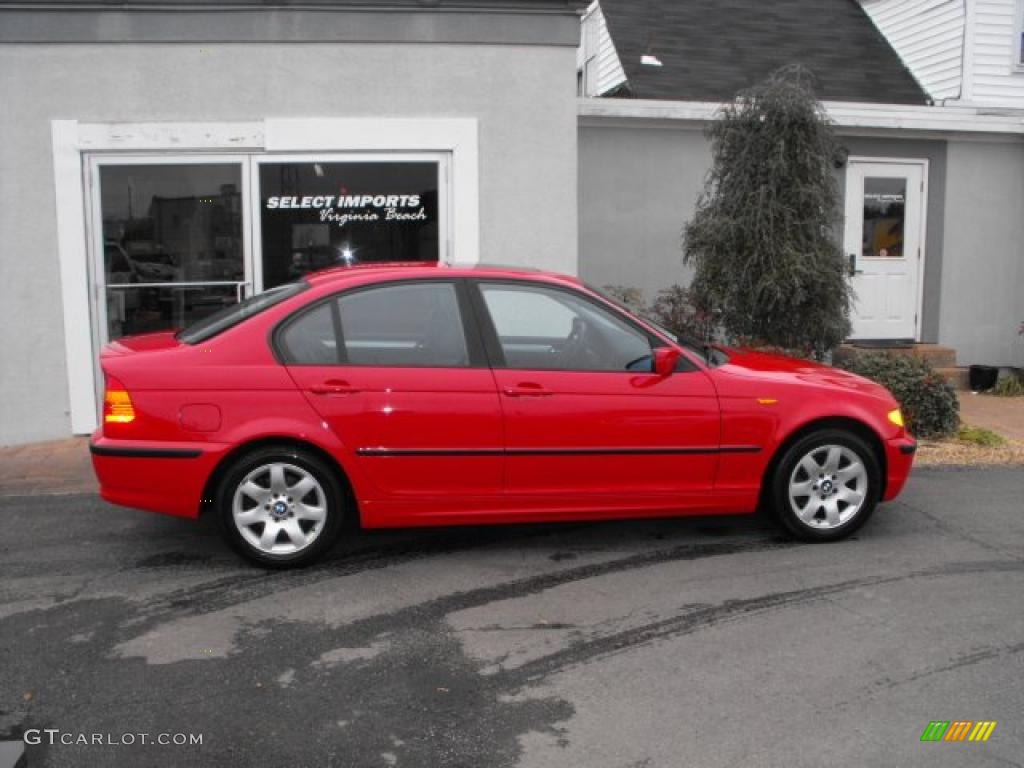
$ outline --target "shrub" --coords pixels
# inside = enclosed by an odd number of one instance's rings
[[[647,305],[642,291],[636,287],[617,285],[604,285],[601,292],[617,301],[635,314],[655,321],[674,334],[686,336],[699,341],[710,341],[713,325],[709,314],[699,309],[694,300],[690,289],[676,285],[660,290],[653,304]]]
[[[991,394],[1004,397],[1015,397],[1024,396],[1024,378],[1016,374],[1012,373],[999,379],[995,387],[991,390]]]
[[[941,437],[953,435],[959,427],[959,404],[955,391],[926,361],[914,357],[881,353],[875,353],[855,357],[843,363],[842,367],[849,371],[873,380],[888,388],[899,403],[909,431],[919,437]]]
[[[713,321],[710,313],[700,308],[691,289],[675,284],[670,287],[660,290],[655,300],[649,309],[649,314],[662,325],[674,333],[704,342],[710,342],[713,332]]]
[[[630,286],[614,285],[604,285],[601,290],[609,297],[614,299],[636,314],[643,314],[646,309],[645,303],[642,291],[638,288]]]
[[[726,106],[707,129],[714,159],[695,213],[685,228],[683,240],[684,262],[695,267],[693,289],[700,305],[712,309],[728,337],[760,340],[763,344],[789,349],[809,349],[820,360],[849,334],[850,289],[845,260],[833,232],[841,217],[834,163],[843,155],[823,108],[813,95],[810,72],[800,66],[782,68]]]

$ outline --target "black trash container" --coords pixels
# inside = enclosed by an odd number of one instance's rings
[[[982,365],[971,365],[969,368],[969,386],[972,391],[983,391],[991,389],[996,385],[999,371],[998,367]]]

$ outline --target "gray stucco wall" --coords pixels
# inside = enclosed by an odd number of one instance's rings
[[[618,285],[641,288],[649,301],[661,290],[675,283],[688,285],[693,272],[682,264],[681,235],[684,223],[691,217],[711,161],[710,148],[700,128],[605,126],[583,125],[580,130],[579,145],[580,276],[595,286]]]
[[[0,282],[5,288],[4,322],[0,326],[0,445],[55,438],[70,434],[56,235],[50,121],[56,118],[95,122],[254,120],[269,117],[475,117],[479,120],[481,257],[486,261],[534,265],[575,273],[577,248],[577,136],[575,94],[575,50],[572,46],[437,44],[299,44],[243,43],[204,45],[211,54],[190,43],[126,44],[0,44],[0,242]]]
[[[625,124],[582,124],[579,142],[580,274],[595,286],[610,284],[640,287],[648,299],[653,299],[659,289],[675,283],[689,284],[693,271],[682,265],[681,235],[684,224],[691,218],[711,160],[709,145],[698,125]],[[936,342],[939,338],[947,164],[945,141],[852,137],[839,137],[853,156],[929,159],[929,184],[922,326],[922,341]],[[844,170],[836,172],[842,195],[845,179]],[[1000,207],[1010,217],[1005,200]],[[837,237],[843,230],[837,221]]]
[[[948,181],[946,190],[945,255],[941,285],[942,313],[939,328],[939,342],[957,348],[960,365],[987,364],[1024,366],[1024,339],[1016,334],[1019,325],[1024,319],[1024,142],[985,143],[977,141],[951,141],[948,146]]]

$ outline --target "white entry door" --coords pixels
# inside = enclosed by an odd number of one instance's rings
[[[845,206],[845,251],[850,267],[852,285],[856,295],[853,306],[851,337],[855,339],[895,339],[918,340],[923,262],[923,209],[928,161],[883,161],[851,158],[847,168]]]

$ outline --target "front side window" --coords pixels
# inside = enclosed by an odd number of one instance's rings
[[[319,304],[288,322],[278,334],[278,348],[286,363],[303,365],[344,365],[410,367],[465,367],[471,363],[455,286],[451,282],[428,282],[387,285],[353,291]]]
[[[498,283],[490,284],[481,284],[481,291],[505,359],[506,367],[520,369],[599,371],[651,371],[652,349],[648,337],[619,318],[581,297],[569,292],[546,287]]]

